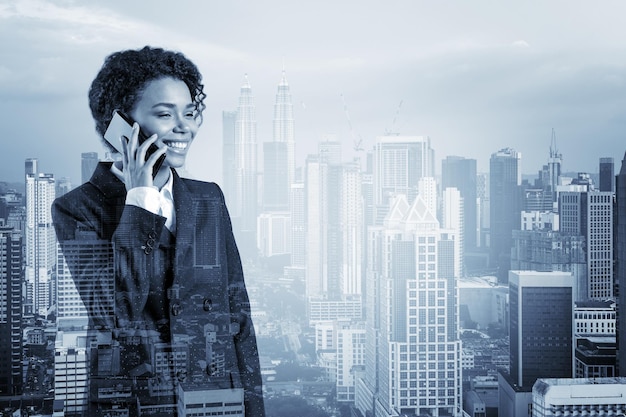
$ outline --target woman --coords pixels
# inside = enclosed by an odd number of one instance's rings
[[[264,416],[258,355],[241,265],[223,195],[217,184],[179,178],[175,170],[183,165],[201,122],[205,96],[200,74],[194,64],[181,54],[156,48],[116,52],[109,56],[91,85],[89,101],[97,132],[103,137],[115,110],[125,113],[135,121],[130,137],[120,137],[121,154],[105,141],[106,146],[118,157],[116,163],[100,163],[89,182],[57,199],[53,206],[53,217],[57,234],[66,262],[89,315],[89,332],[86,345],[89,364],[88,404],[84,408],[84,416],[137,415],[227,415]],[[150,144],[155,144],[159,150],[147,156]],[[165,158],[158,171],[152,171],[164,154]],[[149,138],[140,143],[139,130]]]

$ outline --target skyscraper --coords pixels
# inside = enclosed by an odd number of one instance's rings
[[[556,141],[556,137],[554,129],[552,129],[552,134],[548,166],[549,178],[547,182],[549,184],[543,184],[546,189],[545,185],[549,185],[552,195],[552,201],[556,202],[557,199],[556,190],[557,185],[559,185],[559,179],[561,175],[562,155],[557,148]]]
[[[531,388],[537,379],[545,377],[570,378],[573,374],[573,336],[574,282],[571,273],[564,272],[510,271],[509,284],[510,319],[510,373],[513,380],[517,385]]]
[[[434,151],[430,145],[430,138],[426,136],[404,136],[391,135],[377,137],[374,152],[374,203],[377,209],[377,224],[381,223],[389,206],[389,199],[396,194],[405,194],[410,201],[417,195],[419,179],[423,177],[434,177]]]
[[[81,154],[81,184],[87,182],[91,177],[99,161],[98,152],[86,152]]]
[[[512,245],[512,231],[520,229],[521,195],[520,191],[521,179],[521,171],[520,167],[521,153],[509,148],[505,148],[491,155],[490,162],[489,194],[490,204],[490,266],[498,269],[498,279],[502,282],[506,282],[510,265],[510,253]]]
[[[447,230],[453,242],[454,250],[453,269],[453,273],[456,278],[461,278],[464,274],[464,264],[463,260],[465,251],[464,244],[464,234],[465,230],[464,219],[464,201],[460,194],[459,190],[454,187],[450,187],[443,190],[443,195],[442,214],[441,218],[443,228]]]
[[[461,405],[461,357],[458,324],[458,292],[450,261],[454,247],[439,227],[439,223],[419,195],[410,206],[404,194],[399,194],[394,198],[382,225],[369,228],[368,274],[366,296],[366,341],[365,372],[357,383],[356,406],[363,415],[385,416],[394,415],[424,415],[457,416]]]
[[[615,192],[614,161],[612,157],[604,157],[599,159],[599,190],[602,191]]]
[[[442,162],[442,181],[441,188],[444,190],[449,187],[454,187],[458,189],[463,200],[463,222],[464,226],[463,233],[463,245],[466,251],[475,251],[478,244],[477,198],[477,171],[475,159],[468,159],[457,156],[447,156]]]
[[[26,262],[27,302],[32,302],[32,312],[45,316],[53,301],[54,295],[53,269],[56,261],[56,239],[51,216],[51,206],[55,196],[55,180],[53,175],[31,172],[37,167],[36,160],[26,160]]]
[[[22,330],[22,238],[19,232],[10,227],[0,225],[0,343],[3,353],[3,358],[0,362],[0,395],[17,395],[22,393]]]
[[[564,272],[509,271],[510,337],[510,373],[500,369],[499,378],[499,414],[513,417],[527,416],[532,399],[532,388],[538,378],[569,378],[573,377],[574,351],[573,336],[574,284],[572,274]]]
[[[254,256],[256,249],[257,205],[258,186],[256,120],[255,107],[251,88],[246,74],[244,83],[241,87],[236,119],[235,124],[235,183],[236,193],[233,200],[235,233],[238,238],[237,242],[244,257]]]
[[[235,216],[237,191],[235,177],[236,169],[235,130],[237,115],[237,111],[222,111],[222,182],[221,184],[228,209],[231,213],[231,217]]]
[[[622,160],[620,170],[616,178],[616,202],[615,229],[615,280],[618,288],[617,293],[617,329],[616,336],[618,352],[617,367],[619,376],[626,376],[626,289],[626,248],[626,153]]]
[[[307,260],[306,264],[307,296],[339,300],[348,295],[361,295],[362,238],[363,211],[361,193],[361,174],[358,162],[340,163],[340,143],[331,141],[320,142],[320,150],[318,155],[310,155],[306,162],[306,180],[305,187],[307,198],[306,210],[307,232]]]
[[[575,301],[585,301],[585,299],[605,300],[614,296],[613,263],[613,191],[595,191],[591,187],[583,186],[583,191],[560,191],[559,196],[559,208],[560,230],[563,235],[584,236],[587,268],[587,281],[578,284],[582,286],[578,290],[583,298]]]
[[[283,142],[264,142],[263,147],[264,173],[263,176],[263,210],[267,212],[270,211],[286,211],[289,207],[289,194],[290,188],[288,168],[287,164],[288,150],[287,143]]]
[[[283,68],[281,81],[278,86],[274,107],[273,132],[273,142],[286,143],[286,159],[280,164],[286,166],[287,176],[287,183],[285,192],[289,193],[289,188],[295,180],[295,136],[293,110],[291,99],[290,88],[286,78],[285,70]]]

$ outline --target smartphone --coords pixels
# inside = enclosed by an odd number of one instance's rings
[[[121,154],[123,153],[121,140],[129,140],[132,135],[132,127],[134,123],[131,117],[118,110],[115,110],[111,122],[110,122],[104,135],[104,139],[115,149]],[[154,178],[165,160],[166,155],[164,153],[155,163],[153,167],[153,178]],[[146,159],[160,148],[153,143],[149,147],[146,153]],[[138,134],[139,144],[143,143],[148,138],[140,129]]]

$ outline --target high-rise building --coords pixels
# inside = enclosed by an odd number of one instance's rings
[[[538,378],[554,377],[559,378],[572,378],[574,368],[573,320],[574,300],[574,280],[569,272],[509,271],[510,339],[510,371],[501,370],[499,374],[499,414],[513,417],[520,416],[527,416],[529,406],[532,402],[532,388]]]
[[[478,233],[477,194],[477,171],[475,159],[468,159],[457,156],[447,156],[442,162],[442,182],[441,186],[442,190],[451,187],[458,189],[463,200],[463,222],[464,226],[463,237],[463,245],[466,251],[474,251],[478,245]]]
[[[93,337],[93,330],[88,329],[88,313],[85,303],[102,315],[105,321],[113,322],[115,316],[114,301],[110,295],[114,293],[113,251],[110,242],[98,239],[96,232],[77,231],[76,241],[64,241],[64,251],[58,244],[56,277],[57,291],[57,336],[55,344],[55,400],[63,401],[66,415],[81,415],[87,411],[88,391],[89,339]],[[87,286],[78,290],[67,264],[76,264],[76,259],[83,259],[86,255],[95,261],[87,265],[81,270],[81,279],[78,284]],[[81,295],[89,295],[90,299],[83,299]],[[94,286],[95,281],[98,285]]]
[[[289,195],[290,187],[288,171],[288,167],[286,163],[288,152],[287,143],[283,142],[264,142],[263,147],[264,173],[263,174],[263,212],[280,211],[286,211],[289,207]]]
[[[559,183],[559,179],[561,175],[562,155],[557,149],[556,140],[556,135],[554,129],[552,129],[552,134],[549,158],[548,165],[548,178],[545,179],[544,184],[544,189],[549,189],[552,194],[552,201],[555,202],[557,201],[557,197],[556,190]]]
[[[0,226],[0,345],[3,351],[3,358],[0,362],[0,395],[18,395],[22,393],[22,315],[22,238],[20,232],[8,226]]]
[[[479,248],[485,248],[489,246],[490,208],[490,199],[489,173],[477,173],[477,217],[478,225],[477,227],[478,231],[477,244]]]
[[[295,181],[295,135],[293,109],[289,85],[286,79],[285,71],[283,68],[281,81],[278,86],[274,107],[273,132],[273,142],[284,143],[286,146],[286,157],[281,161],[280,165],[286,167],[286,179],[287,183],[284,192],[288,193],[290,185]],[[267,165],[264,169],[267,170]]]
[[[454,268],[453,275],[458,278],[464,276],[464,262],[463,262],[465,250],[464,243],[465,242],[464,235],[465,230],[464,215],[465,202],[458,189],[452,187],[443,189],[443,199],[441,219],[443,228],[448,232],[453,240],[454,250],[454,257],[453,262]]]
[[[439,223],[419,195],[409,204],[404,194],[398,194],[393,200],[383,224],[369,228],[368,278],[367,282],[365,371],[357,383],[356,406],[363,415],[385,416],[394,415],[424,415],[457,416],[461,408],[461,349],[458,324],[458,291],[450,259],[455,248],[439,227]]]
[[[513,239],[514,243],[511,258],[511,270],[557,271],[570,272],[573,276],[576,284],[574,297],[576,301],[588,299],[587,282],[587,265],[585,247],[585,237],[580,235],[564,234],[558,231],[537,229],[513,230]]]
[[[616,334],[618,355],[617,362],[618,376],[626,376],[626,291],[623,289],[626,288],[626,153],[623,158],[619,173],[616,177],[616,201],[615,226],[615,276],[617,289],[616,293],[617,299],[617,330]]]
[[[337,330],[337,362],[336,383],[337,401],[347,403],[353,404],[355,400],[355,390],[357,375],[356,368],[360,368],[364,365],[365,349],[365,331],[364,327],[361,323],[347,325],[342,327]]]
[[[274,211],[270,212],[264,212],[260,214],[258,218],[257,235],[257,247],[261,255],[265,257],[288,256],[291,251],[291,241],[292,235],[291,216],[288,211]]]
[[[71,191],[72,187],[71,181],[70,178],[66,177],[62,177],[57,179],[56,178],[55,184],[56,182],[55,189],[55,194],[58,198],[59,197],[65,194],[70,191]]]
[[[388,135],[377,137],[374,149],[373,177],[374,187],[374,203],[378,212],[376,216],[378,224],[382,223],[389,205],[389,199],[396,194],[405,194],[410,202],[418,194],[418,182],[421,177],[434,177],[434,151],[431,147],[429,136],[408,136]]]
[[[538,378],[549,377],[571,377],[573,364],[573,337],[574,283],[572,274],[565,272],[510,271],[509,281],[510,323],[510,374],[517,386],[531,387]]]
[[[320,148],[320,154],[307,158],[307,176],[305,188],[307,195],[307,269],[306,273],[308,298],[325,298],[339,301],[344,296],[361,294],[362,233],[363,215],[361,192],[361,176],[359,164],[355,162],[339,164],[330,161],[338,161],[327,150],[334,149],[330,142],[322,142]]]
[[[506,148],[492,154],[490,160],[489,196],[490,204],[490,265],[498,270],[497,277],[502,282],[506,282],[510,265],[510,253],[512,245],[512,231],[520,229],[521,195],[520,191],[521,179],[521,153],[510,148]]]
[[[587,270],[587,281],[582,283],[578,290],[582,298],[576,301],[582,301],[586,299],[605,300],[614,296],[613,265],[613,191],[596,191],[589,187],[584,191],[559,191],[559,208],[560,232],[565,235],[579,235],[585,237],[585,243]]]
[[[303,182],[296,182],[291,185],[290,200],[290,207],[292,231],[291,244],[291,264],[293,268],[304,268],[306,263],[306,218],[305,191]]]
[[[236,193],[233,200],[235,233],[243,258],[253,256],[256,252],[256,240],[258,189],[256,113],[251,87],[246,74],[244,83],[241,87],[236,119],[235,124],[235,173],[234,171]]]
[[[98,152],[86,152],[81,154],[81,184],[87,182],[91,177],[99,161]]]
[[[236,201],[237,191],[235,178],[236,170],[235,128],[237,117],[237,111],[222,111],[222,180],[221,184],[228,209],[232,218],[236,212]]]
[[[28,167],[36,168],[36,160],[27,160],[26,187],[26,261],[27,303],[32,303],[32,312],[37,314],[46,315],[54,300],[53,270],[56,262],[56,237],[51,216],[51,207],[56,195],[55,188],[55,180],[53,174],[31,173]]]
[[[614,160],[610,157],[602,157],[599,161],[599,191],[615,192]]]

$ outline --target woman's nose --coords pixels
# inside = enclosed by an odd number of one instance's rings
[[[190,121],[183,117],[177,117],[177,122],[174,128],[175,132],[186,132],[191,130],[191,128],[190,123],[193,121]]]

